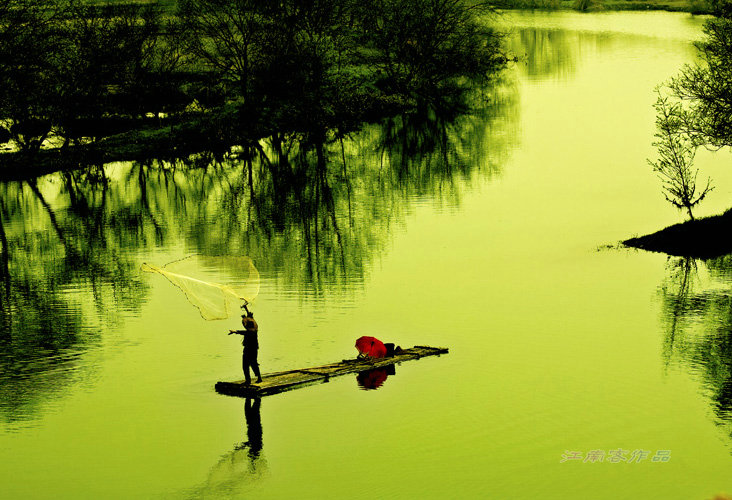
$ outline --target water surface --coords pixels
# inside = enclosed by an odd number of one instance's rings
[[[193,169],[191,165],[117,164],[84,173],[48,176],[33,184],[4,184],[0,204],[8,276],[2,285],[3,320],[0,344],[0,475],[7,498],[363,497],[426,498],[707,498],[731,490],[731,265],[728,257],[705,262],[612,248],[619,240],[675,223],[682,218],[664,199],[645,159],[652,156],[654,88],[695,57],[691,41],[700,36],[702,19],[668,13],[548,14],[508,13],[501,22],[512,27],[510,50],[522,56],[484,110],[453,123],[428,114],[396,118],[329,147],[327,174],[314,177],[309,157],[267,146],[271,159],[291,161],[300,178],[274,179],[262,163],[255,163],[251,179],[245,161]],[[237,321],[207,322],[165,278],[140,272],[142,261],[160,265],[190,255],[250,255],[263,276],[260,295],[252,307],[260,325],[260,362],[264,373],[352,357],[355,338],[368,334],[404,345],[447,345],[451,354],[399,365],[377,390],[363,390],[354,376],[249,403],[213,393],[215,381],[240,378],[240,344],[226,333]],[[728,209],[732,186],[728,153],[698,154],[697,165],[718,185],[701,207],[700,216]],[[236,270],[200,265],[202,278],[235,283]]]

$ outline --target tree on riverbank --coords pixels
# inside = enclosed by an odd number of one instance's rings
[[[468,90],[483,85],[507,63],[500,45],[501,37],[487,24],[488,4],[458,0],[372,0],[357,2],[341,0],[287,0],[275,3],[257,0],[182,0],[180,14],[189,37],[188,46],[199,67],[211,72],[218,82],[226,82],[227,99],[248,114],[265,113],[270,121],[290,127],[332,126],[350,120],[363,120],[388,101],[399,104],[460,97]]]
[[[657,147],[659,160],[649,162],[662,179],[664,195],[668,201],[678,208],[686,210],[690,219],[694,219],[692,209],[703,200],[712,188],[709,179],[703,189],[697,190],[696,182],[699,171],[692,168],[696,147],[703,146],[714,149],[732,146],[732,0],[718,0],[712,3],[716,16],[706,21],[704,27],[705,39],[696,44],[700,58],[699,62],[684,66],[679,75],[671,80],[668,85],[671,94],[668,98],[660,94],[654,106],[656,110],[657,141],[652,144]]]
[[[176,56],[161,49],[161,34],[164,26],[159,12],[154,6],[134,4],[106,5],[72,4],[68,20],[62,24],[65,47],[59,63],[63,71],[59,81],[62,97],[57,114],[53,117],[59,134],[68,142],[83,137],[104,137],[107,126],[112,120],[104,119],[110,116],[136,118],[165,109],[177,90],[170,66],[175,67]]]
[[[507,59],[501,48],[501,36],[489,26],[487,20],[493,12],[492,8],[487,2],[464,2],[460,0],[371,0],[361,3],[356,11],[361,29],[360,40],[364,48],[363,59],[367,65],[376,69],[380,78],[379,84],[384,90],[404,95],[418,95],[428,99],[436,95],[444,97],[459,96],[472,86],[481,86],[499,70],[505,66]]]
[[[152,5],[130,4],[93,5],[73,0],[7,0],[0,8],[0,122],[4,122],[14,143],[24,153],[36,153],[51,135],[64,140],[64,145],[82,138],[97,138],[110,134],[110,124],[118,128],[125,117],[128,125],[134,120],[149,113],[170,109],[170,103],[178,99],[178,82],[174,75],[179,57],[170,41],[175,39],[165,32],[173,23],[163,23],[160,11]]]
[[[665,198],[679,208],[687,210],[691,220],[667,228],[652,234],[625,240],[624,244],[633,247],[665,252],[674,255],[691,255],[707,258],[727,254],[732,250],[732,209],[718,216],[694,220],[691,209],[702,200],[711,189],[709,181],[701,191],[696,190],[697,170],[692,169],[694,153],[699,146],[715,149],[732,146],[732,0],[718,0],[712,2],[716,16],[707,20],[704,27],[705,39],[696,44],[699,52],[699,62],[684,67],[679,75],[668,84],[670,94],[667,98],[660,95],[655,105],[657,112],[657,141],[653,144],[658,147],[659,161],[649,161],[662,179]]]
[[[683,131],[684,114],[680,104],[672,102],[659,91],[657,100],[654,106],[657,112],[656,125],[657,131],[655,135],[657,140],[652,144],[657,147],[659,157],[657,161],[647,160],[662,181],[664,195],[667,201],[678,208],[687,211],[690,219],[694,220],[692,209],[701,202],[712,189],[711,180],[708,179],[705,187],[698,191],[697,186],[698,169],[693,169],[693,163],[697,147],[689,136]]]
[[[49,134],[52,126],[49,117],[55,114],[60,100],[57,83],[61,76],[59,61],[64,45],[59,27],[68,6],[61,1],[19,0],[8,0],[0,3],[0,121],[4,121],[11,138],[21,150],[37,150]]]

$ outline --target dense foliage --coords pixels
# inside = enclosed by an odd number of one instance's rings
[[[732,1],[724,1],[716,4],[717,16],[705,22],[704,30],[705,38],[697,46],[701,61],[697,64],[686,66],[676,78],[672,80],[671,87],[678,98],[687,105],[686,119],[688,132],[698,143],[718,147],[732,146]]]
[[[506,63],[497,33],[487,25],[491,10],[486,4],[455,0],[179,0],[177,10],[164,10],[156,4],[89,4],[80,0],[9,0],[0,7],[0,126],[21,150],[36,151],[49,136],[64,148],[144,126],[165,130],[184,141],[218,141],[225,144],[240,144],[283,131],[304,131],[322,137],[329,129],[347,130],[366,120],[427,102],[446,101],[454,108],[471,90],[483,87]]]

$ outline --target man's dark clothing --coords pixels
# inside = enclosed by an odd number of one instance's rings
[[[242,346],[243,344],[242,365],[246,383],[251,383],[251,377],[249,372],[250,366],[252,371],[257,378],[257,381],[261,381],[261,377],[257,360],[258,350],[258,326],[256,322],[253,318],[245,318],[243,321],[245,329],[236,332],[243,335]]]

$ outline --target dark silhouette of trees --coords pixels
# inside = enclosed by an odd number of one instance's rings
[[[28,151],[37,150],[50,133],[57,106],[60,100],[58,84],[61,68],[59,60],[64,43],[58,25],[65,15],[67,5],[55,0],[7,0],[0,5],[0,118],[8,120],[10,136],[20,149]]]
[[[97,125],[104,115],[115,114],[145,115],[145,109],[139,99],[142,79],[146,76],[144,66],[159,29],[158,15],[152,8],[131,4],[97,6],[89,4],[77,4],[71,9],[70,18],[64,25],[66,48],[62,62],[64,69],[61,82],[63,102],[59,115],[60,132],[68,140],[75,140],[82,136],[95,136],[104,130]]]
[[[176,21],[163,21],[160,10],[153,5],[135,4],[91,4],[74,0],[9,0],[0,7],[0,118],[8,123],[8,130],[13,141],[23,151],[34,152],[39,150],[45,139],[52,135],[65,139],[65,144],[87,137],[95,138],[119,132],[135,125],[111,118],[128,117],[137,118],[152,113],[179,111],[190,101],[182,92],[182,81],[176,74],[183,62]]]
[[[705,39],[696,44],[700,58],[700,63],[685,66],[679,75],[671,81],[670,86],[677,98],[686,104],[686,130],[695,142],[716,148],[732,146],[732,3],[728,0],[717,1],[714,10],[717,16],[707,21],[704,26]]]
[[[441,99],[463,92],[467,88],[483,84],[506,64],[507,60],[500,47],[501,36],[488,25],[486,18],[493,11],[487,3],[477,2],[466,3],[460,0],[370,0],[359,4],[358,18],[362,28],[361,41],[368,50],[363,57],[376,70],[381,88],[397,93],[432,98],[439,95]]]
[[[211,72],[215,75],[217,81],[223,84],[223,90],[226,95],[233,91],[246,102],[252,69],[259,61],[263,38],[266,34],[262,10],[267,1],[258,0],[180,0],[179,16],[185,29],[185,47],[194,58],[200,69]]]
[[[56,145],[97,161],[109,161],[108,150],[121,151],[115,159],[140,158],[133,145],[145,143],[177,152],[194,144],[212,142],[223,153],[235,144],[250,148],[262,138],[295,134],[317,146],[317,154],[323,157],[322,144],[361,127],[364,122],[437,102],[456,109],[471,90],[482,88],[507,62],[500,47],[500,37],[487,24],[488,5],[464,0],[210,0],[180,0],[178,11],[164,11],[155,3],[93,3],[76,0],[10,0],[0,10],[0,120],[19,149],[43,158],[47,169],[47,151],[39,152],[45,139],[52,137]]]
[[[404,106],[412,98],[442,100],[483,84],[507,63],[500,49],[500,37],[487,25],[484,16],[491,10],[483,3],[469,3],[462,0],[371,0],[360,2],[344,0],[284,0],[277,2],[257,0],[182,0],[180,16],[189,36],[187,46],[201,67],[215,74],[217,81],[227,83],[228,100],[247,112],[247,120],[266,114],[269,126],[298,130],[322,129],[365,119],[390,100]]]

